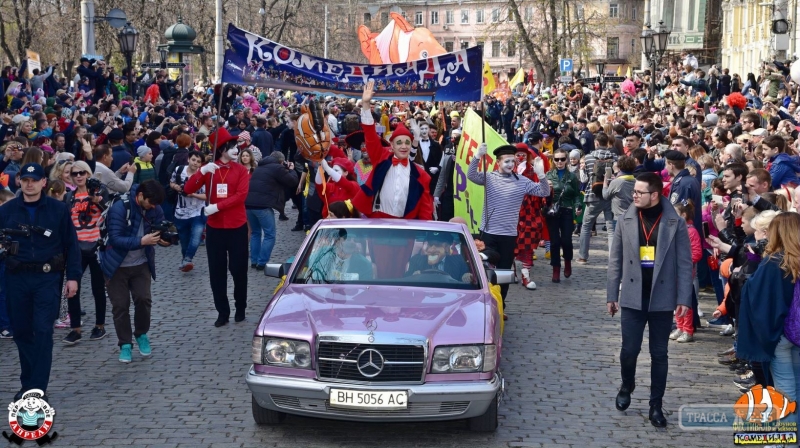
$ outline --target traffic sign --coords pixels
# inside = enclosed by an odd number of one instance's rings
[[[142,68],[161,68],[161,63],[156,63],[158,62],[154,63],[143,63],[139,66]]]
[[[573,76],[561,76],[560,78],[560,82],[563,83],[569,83],[573,82]]]
[[[625,81],[626,77],[622,76],[608,76],[604,77],[604,82],[615,83],[619,83]]]
[[[152,62],[150,63],[143,63],[139,66],[142,68],[179,68],[181,69],[186,68],[187,64],[182,62],[178,63],[166,63]]]
[[[188,64],[180,62],[182,63],[169,63],[167,64],[167,68],[182,68],[180,69],[186,68],[187,65]]]
[[[625,81],[626,78],[621,76],[606,76],[602,78],[604,83],[619,83]],[[599,76],[587,78],[581,78],[576,81],[583,84],[594,83],[599,83],[600,81]]]
[[[571,72],[573,69],[573,60],[571,59],[560,59],[559,62],[559,70],[562,72]]]

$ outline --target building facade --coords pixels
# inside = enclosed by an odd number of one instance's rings
[[[796,57],[798,52],[798,41],[796,27],[798,0],[777,0],[773,1],[753,0],[724,0],[722,4],[723,14],[722,53],[722,66],[730,69],[732,73],[738,73],[744,79],[749,72],[758,76],[763,61],[771,61],[775,59],[782,61]],[[775,34],[772,30],[772,24],[775,19],[789,20],[794,24],[786,34]]]

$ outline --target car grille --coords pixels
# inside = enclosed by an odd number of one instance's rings
[[[391,416],[446,416],[459,415],[465,413],[469,407],[470,401],[430,402],[409,402],[407,409],[350,409],[330,406],[329,400],[303,398],[274,394],[269,396],[276,406],[288,410],[295,410],[354,416],[370,416],[374,417]]]
[[[329,380],[371,382],[422,382],[425,363],[425,351],[422,345],[390,345],[349,343],[320,341],[317,353],[317,363],[319,379],[324,380]],[[359,356],[368,349],[379,352],[383,359],[383,368],[376,376],[368,377],[359,370]]]

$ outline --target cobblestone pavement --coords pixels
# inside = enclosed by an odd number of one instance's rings
[[[549,268],[540,248],[534,278],[540,288],[534,292],[511,286],[503,363],[507,391],[500,408],[500,426],[494,434],[467,433],[462,422],[411,424],[365,424],[290,417],[279,427],[258,427],[251,418],[250,395],[243,378],[250,364],[250,346],[253,329],[278,281],[251,269],[247,321],[214,329],[215,312],[208,282],[205,248],[199,249],[194,272],[178,272],[179,248],[157,249],[158,280],[153,286],[152,358],[143,360],[135,349],[133,364],[120,364],[112,323],[107,326],[110,336],[98,342],[83,341],[69,348],[60,343],[67,330],[57,330],[53,369],[48,395],[57,412],[55,427],[60,436],[53,446],[322,447],[505,447],[566,446],[651,447],[681,446],[714,447],[732,445],[731,432],[685,431],[677,426],[677,411],[682,404],[733,403],[739,396],[728,369],[717,364],[715,352],[725,349],[730,340],[707,328],[698,332],[695,344],[670,344],[670,373],[664,405],[670,425],[666,430],[655,429],[648,422],[649,362],[646,334],[639,365],[632,406],[625,412],[616,411],[613,403],[618,385],[619,318],[605,314],[606,243],[603,237],[594,237],[588,266],[575,265],[573,277],[555,285],[549,281]],[[12,340],[0,340],[0,402],[8,402],[19,388],[17,350]],[[304,235],[290,231],[293,220],[278,223],[279,242],[273,254],[273,262],[293,255]],[[84,323],[87,334],[95,320],[87,281],[83,289]],[[713,303],[705,298],[700,307],[711,313]],[[112,322],[109,304],[107,322]]]

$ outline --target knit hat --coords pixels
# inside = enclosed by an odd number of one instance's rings
[[[242,131],[237,135],[237,139],[244,139],[250,141],[252,140],[250,133],[247,131]]]
[[[148,146],[144,145],[141,146],[137,148],[137,153],[139,158],[142,158],[152,151]]]
[[[572,149],[574,150],[570,151],[569,156],[571,158],[575,158],[580,159],[581,155],[581,151],[577,149]]]
[[[389,140],[391,142],[396,138],[400,136],[406,136],[413,140],[413,136],[403,123],[398,123],[397,127],[392,132],[391,136]]]
[[[118,128],[116,128],[109,132],[109,133],[107,137],[109,141],[119,141],[124,139],[124,134],[122,130]]]

